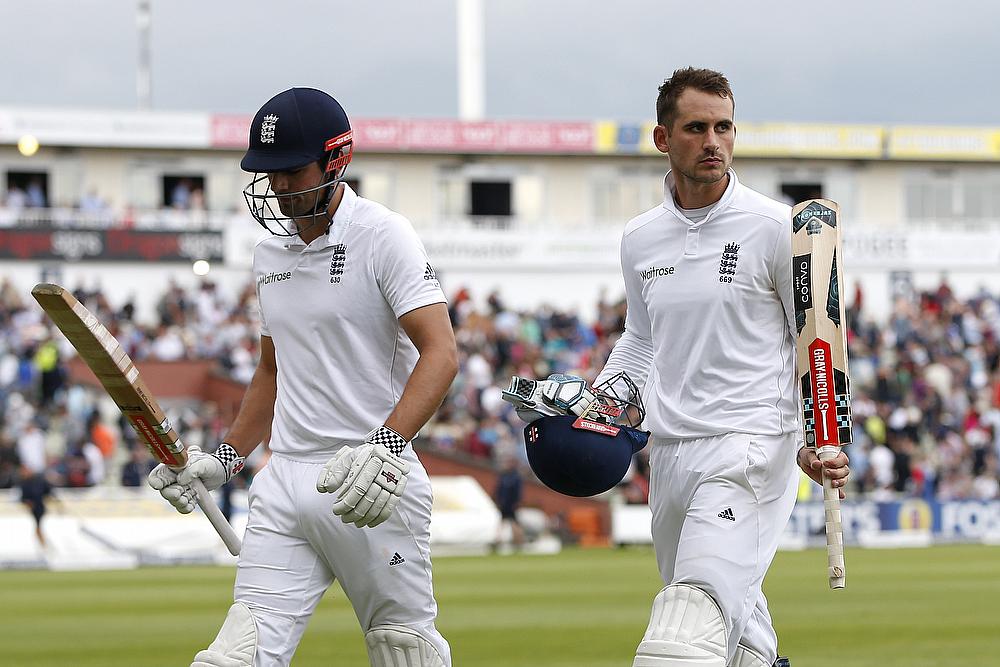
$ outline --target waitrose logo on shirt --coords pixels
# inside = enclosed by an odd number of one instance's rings
[[[262,275],[257,278],[257,284],[258,288],[265,285],[280,281],[291,279],[291,272],[283,272],[279,273],[273,272],[267,274]]]
[[[639,272],[641,279],[645,281],[655,277],[668,276],[673,275],[675,270],[673,266],[667,267],[654,267],[652,266],[647,269]]]

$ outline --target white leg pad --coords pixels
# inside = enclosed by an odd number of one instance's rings
[[[713,598],[697,587],[681,584],[666,586],[654,599],[649,625],[636,654],[632,667],[725,667],[728,647],[727,630],[721,611]]]
[[[415,631],[403,626],[383,625],[371,628],[365,635],[365,639],[371,667],[446,667],[445,663],[434,646]]]
[[[245,604],[237,602],[232,605],[216,638],[207,649],[199,652],[190,667],[253,667],[257,646],[257,633],[255,621],[249,609]]]
[[[729,667],[773,667],[768,663],[757,653],[745,646],[741,644],[737,647],[733,660],[729,663]]]

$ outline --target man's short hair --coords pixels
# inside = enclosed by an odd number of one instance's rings
[[[692,88],[709,93],[714,93],[731,100],[735,110],[735,101],[728,79],[721,73],[713,70],[689,67],[675,70],[671,77],[665,81],[659,88],[656,103],[656,113],[657,123],[669,129],[677,114],[677,100],[686,88]]]

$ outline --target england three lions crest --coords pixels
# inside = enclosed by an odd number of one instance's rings
[[[332,247],[333,252],[330,265],[330,283],[335,284],[341,283],[345,268],[347,256],[347,244],[337,244]]]
[[[732,283],[736,272],[739,255],[740,245],[734,241],[726,245],[720,260],[719,271],[720,276],[718,280],[722,283]]]
[[[279,119],[277,115],[273,114],[268,114],[263,117],[260,130],[260,139],[261,143],[266,143],[271,144],[275,143],[276,124]]]

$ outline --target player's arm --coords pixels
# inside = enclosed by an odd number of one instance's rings
[[[219,488],[242,469],[245,457],[266,437],[273,414],[276,391],[276,364],[273,344],[270,336],[261,336],[261,357],[254,375],[242,401],[240,409],[232,427],[223,442],[213,453],[208,453],[195,446],[189,447],[189,459],[184,469],[176,472],[161,463],[149,475],[149,483],[182,514],[193,511],[197,498],[190,486],[194,478],[199,478],[209,491]]]
[[[418,351],[419,358],[408,380],[398,403],[384,424],[410,442],[442,403],[457,373],[458,367],[457,347],[446,304],[436,303],[410,311],[399,318],[400,324]]]
[[[405,490],[409,468],[404,451],[411,440],[442,402],[457,372],[458,365],[456,343],[445,303],[436,303],[412,309],[399,318],[400,324],[418,350],[419,358],[396,406],[384,424],[374,429],[359,448],[343,448],[326,464],[317,481],[317,490],[337,494],[337,500],[332,509],[346,523],[353,523],[359,527],[374,527],[387,520]]]
[[[641,391],[648,377],[654,356],[651,331],[651,323],[646,304],[642,296],[642,287],[637,274],[632,268],[633,264],[629,256],[625,236],[621,243],[620,256],[626,295],[626,319],[624,332],[615,344],[606,364],[596,381],[601,382],[619,372],[625,372],[634,381]]]
[[[332,509],[345,522],[361,527],[374,527],[387,520],[404,492],[410,465],[407,461],[409,442],[442,402],[457,371],[457,351],[444,297],[422,245],[409,222],[401,216],[394,214],[386,218],[376,232],[372,268],[381,293],[396,315],[399,324],[418,350],[419,358],[395,407],[383,424],[376,424],[359,447],[343,447],[323,468],[315,486],[320,492],[336,494],[337,499]]]
[[[234,448],[240,456],[245,457],[255,449],[266,438],[271,425],[276,397],[276,383],[277,369],[273,339],[269,336],[261,336],[260,351],[260,360],[242,400],[240,408],[227,435],[223,440]]]

